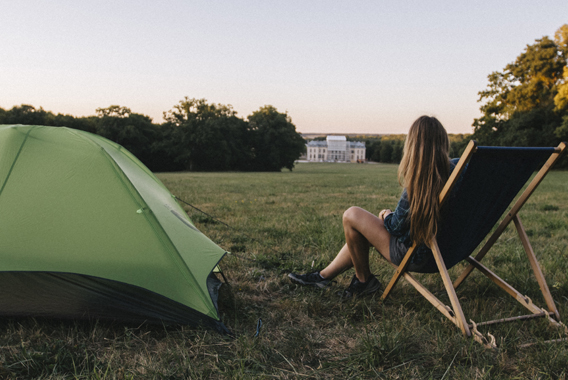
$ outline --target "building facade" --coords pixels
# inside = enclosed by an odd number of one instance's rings
[[[353,142],[347,141],[346,136],[327,136],[325,141],[310,141],[307,145],[307,160],[314,162],[364,162],[366,150],[364,142]]]

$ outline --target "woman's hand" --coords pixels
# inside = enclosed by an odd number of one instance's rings
[[[379,213],[379,218],[384,221],[386,216],[390,214],[391,213],[393,212],[389,209],[385,209],[383,210]]]

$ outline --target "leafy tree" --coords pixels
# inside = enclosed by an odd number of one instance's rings
[[[391,157],[392,162],[396,163],[400,163],[401,159],[402,159],[404,142],[403,140],[395,140],[393,143],[393,151]]]
[[[203,135],[206,134],[204,122],[209,118],[218,116],[222,112],[217,112],[217,107],[213,104],[209,105],[205,99],[198,99],[185,97],[168,112],[164,112],[164,118],[166,127],[169,131],[169,138],[170,147],[174,152],[176,162],[182,165],[185,170],[199,170],[201,166],[201,162],[208,159],[199,154],[206,148],[207,142]],[[215,149],[213,144],[209,149]],[[219,108],[223,108],[226,106],[221,106]],[[196,135],[202,135],[197,138]]]
[[[251,164],[250,134],[248,124],[237,116],[231,105],[209,104],[205,99],[185,98],[164,115],[170,148],[175,152],[175,161],[188,170],[248,170]]]
[[[459,134],[457,135],[449,135],[450,139],[450,150],[449,154],[450,158],[456,158],[461,157],[462,154],[465,149],[466,146],[469,141],[469,138],[465,139],[463,134]]]
[[[563,141],[568,141],[568,68],[566,65],[563,69],[563,76],[558,88],[558,92],[554,98],[555,107],[555,111],[563,115],[562,123],[559,127],[555,129],[555,134],[557,138]],[[559,28],[555,34],[555,42],[563,52],[564,57],[568,59],[568,24],[566,24]]]
[[[195,128],[191,137],[194,148],[193,153],[198,159],[194,160],[196,170],[216,171],[223,170],[246,170],[250,164],[250,148],[246,138],[249,136],[248,125],[245,121],[235,116],[219,116],[221,117],[211,118],[201,123],[199,128]]]
[[[370,161],[380,162],[380,156],[381,138],[379,137],[380,138],[368,139],[365,141],[366,149],[366,159]]]
[[[559,28],[555,33],[554,41],[559,47],[562,51],[565,57],[568,55],[568,24],[565,24]]]
[[[97,116],[101,118],[104,117],[109,117],[126,118],[132,113],[130,108],[124,107],[117,105],[112,105],[107,108],[97,108],[96,110]]]
[[[280,113],[272,106],[266,106],[249,116],[249,122],[238,117],[230,105],[210,104],[205,100],[186,97],[169,111],[164,113],[164,123],[160,125],[153,124],[150,117],[135,113],[126,107],[115,105],[96,109],[96,116],[80,117],[52,113],[29,105],[16,106],[9,110],[0,109],[0,124],[19,124],[64,126],[96,133],[124,146],[154,171],[205,170],[265,170],[278,171],[285,167],[292,170],[295,161],[305,149],[305,142],[297,132],[288,115]]]
[[[34,106],[30,105],[23,104],[19,106],[15,106],[8,111],[6,111],[2,114],[2,118],[0,120],[0,124],[14,124],[37,125],[45,125],[46,118],[49,114],[42,108],[36,109]]]
[[[558,86],[558,91],[554,99],[555,106],[555,110],[562,112],[568,108],[568,67],[564,67],[563,72],[563,78],[562,82]]]
[[[178,145],[179,147],[178,128],[166,123],[156,125],[157,135],[156,133],[156,139],[151,143],[152,163],[151,171],[164,172],[182,171],[187,169],[183,162],[178,158],[179,156]]]
[[[154,156],[152,150],[152,142],[157,139],[158,131],[157,127],[153,124],[151,118],[142,114],[132,113],[129,108],[116,105],[112,105],[107,108],[99,108],[96,110],[97,116],[95,131],[99,135],[104,137],[121,145],[133,154],[152,170],[156,170],[153,163]]]
[[[79,118],[69,115],[58,114],[56,115],[49,111],[46,111],[42,108],[37,109],[33,106],[23,104],[19,106],[15,106],[8,111],[0,109],[0,124],[17,124],[34,125],[61,126],[83,130],[94,133],[95,131],[95,120],[91,117],[85,117]]]
[[[384,141],[381,143],[380,158],[380,162],[387,163],[388,163],[392,162],[392,158],[393,148],[392,143],[389,141]]]
[[[366,158],[371,161],[389,163],[399,163],[402,157],[405,135],[386,135],[381,137],[369,139],[366,140]]]
[[[248,117],[253,145],[252,147],[254,156],[252,166],[252,170],[271,171],[280,171],[283,167],[292,170],[295,162],[305,150],[305,140],[296,131],[295,127],[290,118],[286,113],[279,113],[273,106],[267,105],[254,112]]]
[[[473,121],[474,133],[472,137],[482,144],[493,145],[522,145],[541,146],[556,145],[565,134],[563,124],[568,110],[564,99],[566,79],[563,75],[566,69],[568,53],[568,25],[564,25],[558,30],[554,41],[546,36],[527,46],[524,52],[519,55],[515,61],[507,65],[502,72],[493,72],[488,76],[489,82],[487,89],[479,93],[481,102],[485,102],[481,107],[482,117]]]

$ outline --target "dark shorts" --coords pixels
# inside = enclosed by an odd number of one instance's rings
[[[390,259],[392,263],[398,266],[401,262],[409,249],[401,242],[395,237],[391,235],[389,246],[390,254]],[[407,268],[407,271],[412,272],[422,272],[424,268],[424,262],[414,263],[416,262],[410,262]],[[417,255],[413,255],[413,259],[415,259]],[[427,261],[426,259],[421,261]]]

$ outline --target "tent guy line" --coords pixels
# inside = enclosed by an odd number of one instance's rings
[[[174,195],[175,199],[191,207],[201,213],[221,224],[238,233],[246,237],[247,238],[256,242],[272,251],[274,253],[278,254],[280,253],[273,248],[264,244],[259,240],[235,228],[215,217],[200,209],[186,201]],[[250,261],[256,262],[256,259],[247,258],[237,254],[233,252],[227,252],[230,254],[238,258]]]

